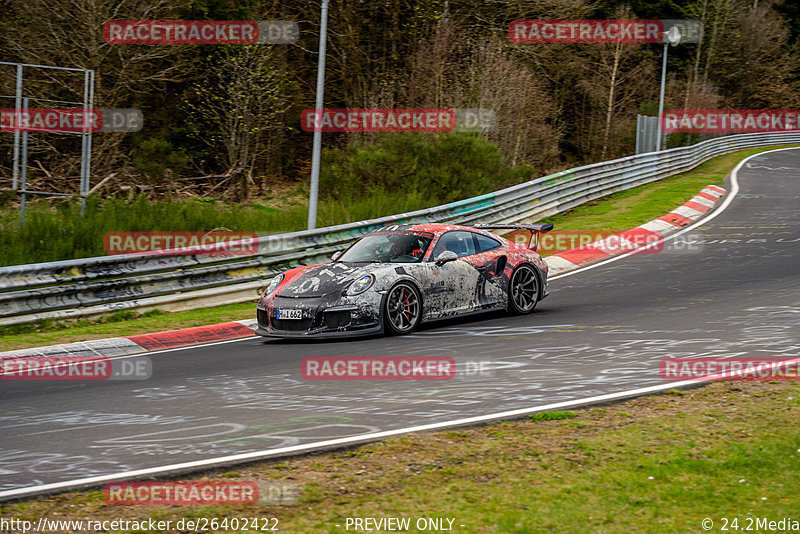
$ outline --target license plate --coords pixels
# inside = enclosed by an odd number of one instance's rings
[[[302,310],[298,309],[276,309],[276,319],[282,319],[280,320],[291,319],[302,319]]]

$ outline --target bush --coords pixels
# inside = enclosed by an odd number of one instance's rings
[[[322,194],[343,200],[387,193],[418,194],[428,199],[430,206],[487,193],[530,178],[532,171],[524,167],[513,169],[506,165],[498,147],[474,134],[460,133],[442,135],[397,133],[381,135],[373,146],[355,145],[342,150],[325,150],[321,168],[320,189]]]
[[[137,154],[133,159],[133,166],[145,176],[151,184],[160,185],[164,182],[166,172],[169,168],[174,173],[178,173],[188,165],[189,158],[183,151],[174,149],[170,142],[157,138],[151,138],[141,142],[138,148]]]

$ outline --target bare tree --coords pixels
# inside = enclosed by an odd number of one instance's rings
[[[164,45],[131,45],[109,44],[103,40],[103,24],[110,20],[154,20],[172,18],[189,4],[183,0],[61,0],[54,2],[35,0],[9,0],[6,9],[9,13],[0,19],[0,53],[6,61],[89,69],[96,70],[94,107],[138,108],[143,101],[164,90],[166,83],[181,81],[192,74],[191,60],[183,47]],[[62,71],[29,69],[26,73],[25,96],[58,100],[82,100],[83,77],[78,75],[68,76]],[[94,135],[94,153],[93,174],[103,177],[122,168],[129,161],[129,149],[125,146],[128,133]],[[80,151],[52,136],[39,136],[42,165],[53,175],[75,176],[80,165]],[[0,84],[13,86],[13,73],[0,70]],[[145,125],[151,117],[145,116]]]
[[[285,72],[274,65],[273,54],[269,48],[259,45],[248,45],[219,51],[209,63],[205,79],[193,86],[194,97],[188,104],[191,111],[190,123],[195,137],[210,146],[227,179],[238,185],[238,198],[245,201],[249,195],[249,184],[253,182],[256,163],[273,145],[265,144],[268,133],[285,127],[281,116],[288,109],[290,100],[288,92],[291,85]]]

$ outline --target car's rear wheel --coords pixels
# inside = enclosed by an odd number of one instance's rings
[[[387,331],[392,334],[398,335],[410,333],[416,329],[420,321],[421,313],[421,301],[419,292],[412,284],[405,282],[399,282],[393,286],[387,293],[384,303],[384,320]]]
[[[508,293],[509,301],[509,309],[512,313],[519,314],[527,314],[532,312],[535,308],[540,296],[539,281],[534,269],[527,265],[520,265],[512,274],[509,284],[509,289]]]

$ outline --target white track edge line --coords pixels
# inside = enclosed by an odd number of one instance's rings
[[[738,172],[748,160],[766,154],[788,150],[798,150],[800,147],[790,147],[761,152],[747,157],[740,161],[731,172],[731,181],[732,185],[731,190],[719,207],[706,217],[703,217],[691,225],[677,232],[673,233],[645,246],[652,247],[679,236],[712,220],[724,211],[730,204],[738,193],[739,189],[738,180]],[[566,273],[555,275],[547,280],[553,280],[569,276],[616,261],[636,253],[639,249],[628,252]]]
[[[577,407],[667,390],[684,386],[711,383],[743,375],[746,370],[738,370],[731,373],[720,373],[708,376],[706,380],[694,379],[674,382],[586,398],[567,401],[461,419],[354,436],[295,446],[239,454],[124,472],[4,491],[0,492],[0,498],[23,496],[27,494],[46,492],[78,486],[94,485],[102,482],[119,481],[124,477],[130,478],[202,467],[220,467],[224,464],[249,460],[253,461],[286,454],[308,452],[320,448],[338,447],[410,433],[442,429],[454,426],[462,426],[502,419],[513,418],[523,415],[567,407]],[[800,357],[788,360],[775,362],[770,365],[770,369],[800,362]]]
[[[266,459],[270,457],[293,453],[310,452],[316,449],[349,445],[365,441],[371,441],[409,433],[441,429],[456,426],[469,425],[560,408],[575,407],[585,404],[592,404],[676,388],[681,386],[696,385],[704,382],[696,380],[687,380],[597,396],[554,403],[473,417],[354,436],[269,450],[265,450],[155,467],[47,484],[4,491],[0,491],[0,499],[71,488],[77,486],[84,486],[148,475],[165,474],[170,472],[203,467],[211,467],[233,462]]]

